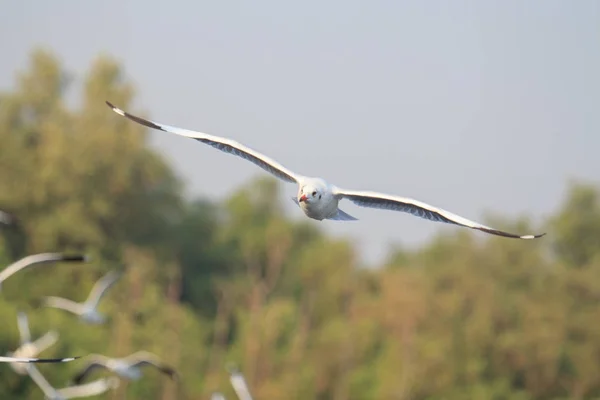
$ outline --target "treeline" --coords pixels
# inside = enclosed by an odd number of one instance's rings
[[[14,90],[0,94],[0,207],[19,217],[16,228],[2,229],[0,236],[0,261],[5,265],[27,254],[49,251],[86,252],[94,257],[93,264],[44,266],[13,276],[4,283],[0,295],[0,352],[12,351],[19,345],[16,312],[27,311],[34,337],[54,328],[60,333],[59,342],[41,356],[100,353],[119,357],[141,349],[155,352],[179,370],[182,381],[174,383],[150,369],[141,381],[123,383],[107,399],[206,399],[217,389],[233,400],[225,364],[236,362],[244,373],[256,399],[457,399],[592,399],[600,396],[600,191],[595,185],[570,184],[560,210],[543,224],[549,235],[535,242],[492,237],[458,228],[439,236],[418,250],[398,249],[384,265],[371,269],[359,268],[352,242],[326,237],[312,221],[294,222],[283,213],[277,183],[267,178],[251,182],[261,190],[245,188],[219,203],[204,198],[190,203],[182,195],[182,185],[165,161],[147,145],[143,128],[113,115],[103,103],[107,98],[128,109],[135,93],[118,64],[107,58],[96,59],[85,78],[76,110],[65,105],[71,90],[67,73],[52,53],[33,51],[29,66],[16,78]],[[122,280],[109,292],[99,308],[111,317],[105,326],[87,326],[68,314],[40,307],[41,297],[54,294],[82,302],[96,279],[112,268],[124,272]],[[0,399],[39,399],[43,395],[27,376],[16,375],[7,365],[0,365]],[[39,367],[52,385],[64,387],[83,364],[79,361],[63,365],[43,365]],[[495,225],[521,232],[537,230],[525,221],[495,221]]]

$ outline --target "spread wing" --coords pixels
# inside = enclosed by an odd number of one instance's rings
[[[69,362],[77,359],[81,357],[54,358],[26,358],[18,357],[0,356],[0,362],[4,362],[11,363],[15,362],[22,363],[56,363]]]
[[[46,398],[52,399],[56,397],[57,392],[48,382],[38,369],[33,365],[27,365],[27,372],[28,374],[36,384],[43,392]]]
[[[0,283],[13,274],[24,268],[41,263],[58,262],[58,261],[65,262],[82,262],[90,260],[85,255],[77,254],[72,255],[60,253],[42,253],[40,254],[30,255],[10,265],[0,272]]]
[[[65,398],[89,397],[104,393],[108,390],[118,387],[119,382],[117,378],[113,377],[109,378],[102,378],[92,382],[75,386],[73,386],[57,390],[58,393]]]
[[[57,342],[59,336],[56,331],[50,331],[45,334],[32,343],[32,344],[36,349],[38,353],[39,353],[45,350],[49,347],[53,345]]]
[[[77,373],[73,379],[73,383],[77,385],[81,384],[85,379],[88,376],[95,370],[103,368],[106,368],[104,357],[102,357],[95,355],[89,355],[91,361],[82,369]]]
[[[49,296],[44,299],[44,305],[47,307],[62,309],[73,313],[77,315],[80,315],[82,311],[82,305],[67,299],[62,298],[53,296]]]
[[[28,319],[27,315],[23,312],[18,312],[17,317],[17,322],[20,335],[21,346],[22,345],[28,343],[31,341],[31,336],[28,323]]]
[[[482,231],[487,233],[511,238],[528,239],[535,239],[545,235],[545,233],[537,235],[519,235],[498,230],[467,219],[447,211],[413,199],[394,196],[374,192],[358,191],[352,191],[336,188],[332,193],[339,198],[345,198],[360,206],[388,210],[406,212],[418,217],[424,218],[433,221],[458,225]]]
[[[116,107],[107,101],[108,106],[116,113],[147,127],[191,138],[209,145],[224,152],[238,156],[251,162],[282,180],[292,183],[296,183],[300,176],[285,167],[276,161],[244,145],[232,140],[199,132],[171,126],[132,115]]]
[[[115,271],[111,271],[96,282],[86,301],[87,305],[93,305],[94,309],[98,305],[99,301],[108,289],[117,282],[121,275]]]

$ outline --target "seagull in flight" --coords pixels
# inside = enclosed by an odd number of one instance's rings
[[[351,221],[357,219],[338,208],[339,202],[345,198],[358,206],[410,213],[415,216],[434,221],[457,225],[504,237],[524,239],[536,239],[546,234],[535,235],[520,235],[506,232],[489,227],[417,200],[369,191],[362,191],[342,189],[327,182],[321,178],[303,176],[292,171],[276,161],[242,144],[230,139],[168,125],[139,117],[126,112],[107,101],[107,105],[116,113],[147,127],[194,139],[224,152],[238,156],[251,162],[285,182],[297,184],[298,188],[297,197],[293,198],[294,202],[299,206],[308,217],[320,221],[325,219],[341,221]]]
[[[86,262],[90,260],[86,255],[78,254],[72,254],[72,255],[60,253],[42,253],[38,254],[32,255],[23,258],[15,262],[0,272],[0,290],[2,284],[6,279],[22,269],[38,264],[56,262]]]
[[[107,318],[96,310],[102,297],[109,288],[116,283],[120,276],[120,274],[112,270],[96,282],[85,302],[79,303],[59,297],[50,296],[45,298],[45,306],[65,310],[77,315],[83,321],[90,324],[103,324]]]
[[[235,365],[231,364],[226,367],[230,375],[230,382],[237,396],[241,400],[253,400],[248,386],[243,375]]]
[[[20,339],[21,345],[13,352],[6,355],[19,358],[28,358],[35,357],[40,353],[56,343],[59,334],[54,331],[49,331],[34,342],[31,341],[31,336],[29,328],[28,319],[24,312],[19,312],[17,315],[17,322],[20,335]],[[20,363],[12,363],[10,364],[14,371],[21,375],[27,375],[27,366]]]
[[[97,354],[87,356],[91,359],[87,365],[73,379],[73,383],[80,384],[93,370],[101,368],[107,369],[123,378],[134,380],[139,380],[142,376],[141,366],[152,366],[156,368],[161,372],[167,375],[172,379],[176,379],[177,375],[175,370],[161,361],[159,357],[147,351],[140,351],[123,358],[112,358]]]
[[[111,389],[118,387],[119,383],[118,379],[114,377],[108,378],[103,378],[86,384],[68,387],[61,389],[56,389],[52,387],[38,369],[31,365],[29,365],[27,369],[28,374],[43,392],[46,400],[65,400],[73,398],[77,398],[95,396],[103,393]]]

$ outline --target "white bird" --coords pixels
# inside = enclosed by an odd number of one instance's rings
[[[71,386],[61,389],[56,389],[52,387],[38,369],[32,365],[28,365],[27,371],[30,376],[37,385],[43,392],[46,400],[65,400],[73,398],[88,397],[101,394],[109,390],[118,387],[119,383],[118,379],[114,377],[108,378],[103,378],[83,385]]]
[[[238,369],[235,365],[230,364],[227,368],[230,375],[230,382],[237,396],[241,400],[252,400],[249,388],[242,373]]]
[[[35,357],[40,353],[49,347],[55,344],[58,339],[58,333],[54,331],[49,331],[34,342],[31,341],[31,336],[28,323],[28,319],[25,313],[19,312],[17,316],[18,327],[20,334],[20,346],[13,352],[6,355],[19,358],[30,358]],[[20,363],[10,363],[11,366],[16,373],[23,375],[27,375],[27,366]]]
[[[120,274],[112,270],[96,282],[85,302],[81,303],[59,297],[50,296],[45,298],[45,306],[55,308],[63,309],[79,316],[82,321],[91,324],[103,324],[107,318],[96,310],[102,297],[109,288],[120,278]]]
[[[161,372],[167,375],[172,379],[176,379],[177,375],[175,370],[161,361],[159,357],[147,351],[140,351],[123,358],[112,358],[97,354],[92,354],[87,357],[91,359],[86,366],[77,374],[73,380],[74,383],[79,384],[95,369],[104,368],[124,378],[132,380],[139,380],[142,376],[141,366],[152,366],[156,368]]]
[[[232,140],[204,133],[171,126],[132,115],[116,107],[107,101],[108,106],[116,113],[147,127],[191,138],[216,148],[221,151],[241,157],[251,162],[284,181],[298,185],[297,197],[293,199],[308,217],[320,221],[324,219],[343,221],[357,220],[337,207],[341,199],[347,199],[359,206],[388,210],[406,212],[419,217],[434,221],[458,225],[505,237],[525,239],[536,239],[546,234],[532,235],[518,235],[498,230],[467,219],[444,210],[413,199],[395,196],[369,191],[358,191],[342,189],[331,184],[320,178],[308,177],[293,172],[276,161],[244,145]]]
[[[60,262],[86,262],[90,260],[88,256],[80,254],[72,254],[72,255],[60,253],[42,253],[38,254],[32,255],[23,258],[11,264],[0,272],[0,290],[2,284],[6,279],[24,268],[43,263]]]

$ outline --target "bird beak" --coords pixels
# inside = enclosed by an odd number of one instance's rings
[[[306,201],[307,200],[307,196],[304,194],[300,197],[299,201],[302,202]]]

